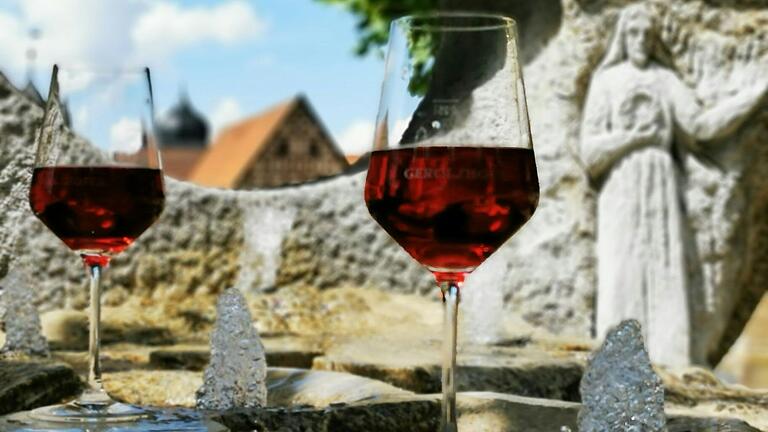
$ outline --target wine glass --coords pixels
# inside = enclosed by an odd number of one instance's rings
[[[433,273],[445,304],[441,431],[456,431],[455,382],[457,319],[460,290],[465,277],[482,263],[522,226],[529,220],[538,204],[539,188],[528,118],[523,80],[519,64],[516,24],[511,18],[488,14],[460,13],[437,13],[399,18],[392,23],[375,135],[365,187],[365,198],[370,214],[411,256]]]
[[[146,411],[139,407],[116,402],[103,390],[99,355],[100,343],[100,276],[112,257],[124,250],[158,219],[164,204],[164,186],[159,152],[151,131],[153,123],[153,99],[149,69],[129,70],[94,70],[54,66],[46,108],[38,139],[35,163],[29,195],[30,205],[35,215],[67,246],[81,257],[90,278],[90,322],[88,386],[77,399],[67,404],[38,408],[31,413],[34,418],[48,421],[71,422],[121,422],[137,420],[146,416]]]

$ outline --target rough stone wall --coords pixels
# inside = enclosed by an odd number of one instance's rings
[[[369,218],[362,199],[363,173],[307,185],[276,190],[220,191],[167,180],[167,206],[159,221],[127,251],[115,259],[105,278],[106,302],[119,303],[132,294],[163,302],[204,292],[219,292],[236,282],[243,242],[242,207],[271,206],[296,209],[296,218],[283,243],[276,289],[289,285],[340,286],[371,286],[386,290],[434,294],[429,275],[417,265]],[[582,109],[589,77],[604,53],[618,10],[629,1],[563,0],[560,8],[542,8],[553,16],[531,16],[524,39],[537,42],[524,48],[527,92],[542,193],[539,207],[531,221],[499,251],[506,276],[498,282],[507,310],[520,314],[529,322],[560,333],[586,336],[592,332],[595,296],[595,194],[576,155]],[[759,114],[713,153],[714,164],[694,158],[686,161],[689,183],[685,197],[703,263],[701,309],[696,312],[697,333],[711,360],[716,361],[742,329],[766,285],[768,274],[768,199],[768,188],[763,177],[768,151],[759,138],[766,134],[763,114]],[[42,114],[4,80],[0,82],[0,277],[5,273],[9,256],[22,252],[40,267],[38,299],[44,309],[65,306],[84,307],[86,298],[83,272],[76,259],[30,214],[26,200],[35,124]],[[702,53],[726,52],[712,47],[737,47],[764,28],[766,16],[762,2],[734,1],[655,2],[662,13],[674,17],[663,36],[687,81],[705,97],[717,98],[725,91],[717,77],[718,66],[733,64],[732,58],[704,59]],[[516,2],[494,1],[501,13],[508,3],[513,12]],[[92,153],[78,146],[72,153],[84,157]],[[15,233],[22,241],[14,243]]]
[[[33,267],[41,270],[36,283],[40,285],[37,294],[41,304],[50,306],[63,304],[66,300],[62,288],[84,280],[82,274],[73,275],[62,258],[68,256],[62,246],[32,214],[28,202],[28,193],[34,161],[34,147],[42,117],[42,110],[11,85],[4,76],[0,73],[0,228],[0,275],[5,275],[11,262],[17,259],[28,260]],[[62,163],[81,163],[97,160],[102,155],[80,139],[73,137],[62,150]],[[67,131],[61,130],[65,134],[71,134]]]
[[[219,292],[235,283],[239,270],[239,259],[243,243],[242,207],[295,208],[296,216],[292,229],[283,241],[282,264],[277,276],[277,285],[302,284],[324,287],[351,285],[367,285],[408,292],[431,290],[430,278],[368,217],[362,198],[363,173],[298,187],[253,191],[228,191],[204,188],[166,178],[166,206],[158,222],[140,237],[136,244],[114,259],[104,276],[105,302],[117,305],[133,294],[160,301],[170,301],[198,293]],[[39,270],[38,301],[43,310],[61,307],[85,307],[87,303],[85,273],[77,258],[32,215],[26,198],[33,164],[34,140],[42,112],[0,76],[0,205],[0,274],[5,274],[11,257],[19,256],[34,263]],[[84,161],[98,156],[96,150],[74,140],[71,148],[72,162]],[[269,229],[266,225],[250,229]]]

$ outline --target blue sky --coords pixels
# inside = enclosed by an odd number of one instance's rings
[[[54,61],[90,64],[147,64],[152,69],[157,105],[162,111],[175,102],[182,87],[186,88],[195,106],[208,117],[216,131],[230,122],[257,112],[300,93],[306,94],[328,128],[347,153],[357,154],[369,148],[384,63],[378,56],[356,57],[352,51],[357,39],[354,17],[342,9],[307,0],[3,0],[0,4],[0,68],[18,85],[25,85],[25,52],[29,44],[28,29],[37,27],[42,34],[36,46],[39,53],[35,82],[43,91],[47,88],[50,66]]]

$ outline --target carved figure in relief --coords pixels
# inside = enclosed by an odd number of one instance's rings
[[[581,131],[581,159],[598,188],[597,257],[598,279],[596,325],[598,337],[603,337],[609,328],[626,319],[636,319],[642,322],[651,359],[671,366],[705,361],[691,345],[691,319],[690,290],[702,288],[691,286],[691,267],[700,265],[692,258],[693,239],[687,226],[682,188],[684,177],[682,162],[686,154],[696,152],[696,142],[705,142],[729,135],[739,127],[761,100],[768,86],[764,79],[752,80],[735,93],[706,108],[701,105],[694,91],[682,81],[659,38],[660,31],[656,14],[641,3],[622,9],[609,49],[592,77],[584,109]]]

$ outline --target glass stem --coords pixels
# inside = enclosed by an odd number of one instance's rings
[[[101,323],[100,284],[102,265],[86,258],[86,266],[88,270],[90,282],[90,316],[89,325],[90,329],[89,340],[89,364],[88,387],[75,403],[83,407],[96,410],[105,407],[113,402],[103,388],[101,374],[100,351]]]
[[[460,295],[460,282],[454,281],[443,281],[439,283],[444,304],[443,364],[442,369],[442,389],[441,432],[457,432],[455,372],[456,366],[457,326],[458,306]]]

